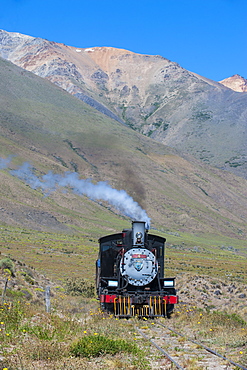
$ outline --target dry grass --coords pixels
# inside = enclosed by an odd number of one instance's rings
[[[41,307],[22,301],[14,301],[6,303],[0,309],[1,335],[1,356],[0,365],[4,368],[19,370],[28,369],[36,369],[49,367],[49,369],[81,369],[92,366],[95,368],[100,369],[106,366],[113,369],[148,369],[149,365],[145,358],[145,352],[139,349],[134,339],[132,326],[126,322],[119,323],[114,317],[105,315],[98,310],[95,302],[87,299],[82,300],[77,298],[77,309],[75,313],[73,300],[70,308],[70,301],[67,296],[67,310],[56,310],[50,314],[46,313]],[[87,356],[74,356],[72,350],[77,344],[80,338],[89,344]],[[108,341],[116,341],[122,338],[119,345],[115,350],[115,355],[107,355],[109,348]],[[101,355],[94,354],[95,345],[90,348],[90,342],[94,336],[97,340]]]
[[[4,307],[4,314],[12,312],[8,325],[1,326],[2,345],[1,350],[2,366],[13,370],[34,369],[82,369],[87,368],[104,369],[141,369],[148,368],[148,364],[141,360],[139,355],[131,355],[121,352],[113,356],[109,355],[89,359],[81,358],[71,358],[69,350],[71,344],[82,336],[95,334],[112,339],[122,338],[131,343],[136,343],[143,349],[151,368],[161,363],[156,353],[154,358],[150,357],[151,352],[144,342],[135,334],[129,322],[115,319],[98,311],[98,302],[95,298],[89,299],[65,294],[65,282],[67,278],[83,278],[90,283],[94,284],[94,264],[97,254],[96,230],[88,230],[88,234],[81,238],[78,236],[36,232],[5,228],[2,232],[2,260],[8,255],[17,258],[22,254],[23,262],[14,261],[14,276],[8,271],[3,272],[1,289],[6,276],[10,277],[6,300],[12,305]],[[238,254],[229,252],[219,248],[211,251],[205,248],[193,250],[193,240],[188,249],[182,243],[179,248],[168,247],[167,254],[166,275],[176,276],[181,301],[187,302],[186,306],[180,305],[170,323],[187,334],[204,340],[206,344],[240,363],[246,363],[246,326],[241,319],[247,317],[245,299],[237,297],[246,290],[246,272],[243,267],[244,259]],[[51,315],[46,314],[43,300],[44,288],[47,284],[51,286],[51,296],[52,311]],[[214,295],[217,290],[222,291],[219,296]],[[6,317],[1,317],[0,322],[6,322]],[[213,259],[212,268],[206,268]],[[201,273],[203,266],[208,275]],[[196,302],[196,307],[191,308],[192,302]],[[18,301],[17,307],[12,303]],[[237,274],[242,278],[236,279]],[[228,274],[232,270],[232,277]],[[196,364],[189,364],[192,368]]]
[[[247,355],[247,321],[244,320],[240,314],[233,311],[226,311],[203,309],[199,309],[195,306],[192,307],[186,304],[179,304],[172,319],[169,323],[173,328],[177,329],[189,337],[199,342],[201,342],[219,353],[240,364],[246,365]]]
[[[14,289],[13,284],[8,290],[5,303],[0,310],[0,334],[1,338],[0,357],[0,365],[10,370],[59,369],[63,370],[92,368],[99,369],[107,368],[112,369],[131,369],[135,370],[154,369],[162,364],[163,368],[169,368],[157,353],[136,333],[132,323],[126,320],[121,320],[100,311],[98,301],[94,298],[84,298],[80,296],[68,296],[62,289],[52,285],[52,310],[50,314],[46,313],[44,303],[41,298],[37,299],[34,292],[41,291],[20,273],[24,270],[33,276],[34,281],[38,279],[38,275],[35,270],[29,271],[26,266],[21,266],[15,262],[14,271],[16,276],[10,278],[13,283],[18,284],[20,289]],[[185,304],[179,304],[172,318],[168,324],[176,329],[216,350],[239,363],[244,364],[246,360],[247,323],[241,316],[230,308],[224,312],[219,309],[205,309]],[[76,357],[71,354],[71,347],[77,345],[81,338],[89,343],[89,357]],[[109,341],[122,339],[132,346],[133,351],[126,351],[125,345],[115,354],[107,354]],[[102,355],[90,356],[90,341],[97,337]],[[197,369],[196,362],[185,364],[190,370]],[[20,294],[28,288],[31,296],[28,301],[25,295]],[[142,329],[149,325],[146,320]],[[40,283],[45,283],[40,276]],[[9,272],[3,271],[4,276]],[[140,350],[134,350],[137,346]]]

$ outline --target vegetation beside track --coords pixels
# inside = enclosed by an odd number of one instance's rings
[[[99,311],[99,303],[93,295],[94,277],[94,265],[98,250],[97,243],[98,229],[89,226],[83,235],[70,235],[40,232],[7,227],[2,227],[1,232],[0,294],[3,293],[4,283],[8,278],[8,284],[4,302],[0,311],[0,334],[2,342],[0,349],[0,367],[10,370],[28,370],[49,368],[49,370],[95,369],[143,369],[168,368],[169,364],[136,333],[129,321],[117,319]],[[246,278],[244,246],[239,244],[236,249],[228,247],[231,243],[218,240],[214,249],[209,241],[197,243],[197,238],[188,239],[162,233],[170,241],[167,247],[165,272],[167,276],[175,276],[181,303],[176,307],[174,316],[167,323],[179,331],[203,341],[208,346],[214,348],[241,364],[247,364],[246,342],[247,338]],[[90,341],[98,336],[100,351],[105,354],[94,357],[74,356],[71,352],[72,346],[78,344],[81,339]],[[108,344],[117,339],[122,339],[131,345],[133,352],[126,351],[125,343],[115,354],[107,353]],[[51,288],[51,313],[45,313],[44,290],[48,284]],[[134,352],[135,344],[142,350]],[[191,364],[191,370],[197,370],[195,364]],[[185,240],[184,244],[178,240]]]

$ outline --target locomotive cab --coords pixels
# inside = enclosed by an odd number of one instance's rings
[[[164,257],[165,243],[166,239],[156,235],[149,234],[145,227],[145,222],[139,221],[132,221],[132,229],[124,230],[120,233],[101,237],[99,240],[99,255],[96,264],[96,283],[97,293],[101,303],[102,308],[114,312],[115,315],[123,317],[137,316],[170,316],[177,299],[175,288],[175,278],[164,278]]]

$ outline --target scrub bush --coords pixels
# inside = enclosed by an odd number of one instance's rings
[[[120,352],[125,352],[134,354],[138,354],[139,350],[137,346],[133,344],[129,343],[122,339],[116,339],[116,340],[100,335],[89,335],[84,337],[83,337],[76,342],[72,344],[70,350],[71,354],[77,357],[97,357],[103,354],[109,354],[114,355]]]
[[[9,258],[4,258],[0,260],[0,269],[4,270],[8,270],[11,274],[13,276],[14,276],[15,268],[14,262]]]
[[[91,298],[95,296],[95,286],[85,279],[81,278],[68,278],[66,282],[66,290],[67,294],[71,294],[73,296],[81,296],[87,298]]]

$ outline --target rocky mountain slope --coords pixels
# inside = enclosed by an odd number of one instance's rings
[[[241,76],[237,74],[235,75],[234,75],[221,81],[220,82],[220,83],[229,88],[235,91],[240,92],[247,92],[247,80]]]
[[[203,164],[192,157],[182,158],[177,151],[153,140],[108,117],[46,80],[24,70],[0,58],[0,209],[0,223],[4,224],[33,229],[68,233],[80,230],[91,230],[97,227],[97,234],[101,228],[103,235],[123,227],[122,222],[126,222],[129,227],[129,219],[123,220],[123,213],[119,211],[119,204],[110,204],[105,197],[86,196],[79,187],[79,179],[91,179],[95,185],[102,181],[107,181],[113,191],[113,198],[123,194],[122,189],[146,210],[153,226],[160,229],[211,235],[226,235],[236,238],[247,238],[247,191],[246,180]],[[57,182],[65,179],[66,171],[74,173],[73,182]],[[21,167],[23,162],[28,162],[33,168]],[[40,191],[42,182],[47,185],[46,190]],[[90,185],[90,181],[82,184],[87,189]],[[47,184],[48,179],[52,181],[50,187]],[[119,214],[121,222],[119,226]]]
[[[140,55],[129,51],[107,47],[78,48],[72,47],[42,39],[4,31],[0,31],[0,55],[23,68],[49,80],[91,106],[120,123],[128,125],[141,133],[169,146],[190,154],[207,163],[231,171],[247,179],[247,155],[246,151],[247,127],[247,93],[239,94],[221,84],[190,72],[184,69],[177,64],[159,56]]]

